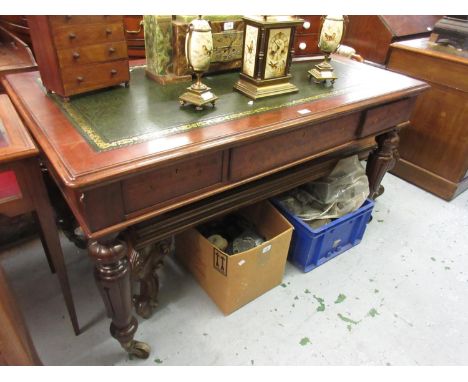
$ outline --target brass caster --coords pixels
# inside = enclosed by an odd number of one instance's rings
[[[122,344],[122,347],[130,354],[138,358],[142,359],[146,359],[148,358],[151,351],[151,349],[149,345],[143,342],[132,340],[131,342],[126,344]]]
[[[181,106],[185,106],[185,101],[179,100],[179,102]]]

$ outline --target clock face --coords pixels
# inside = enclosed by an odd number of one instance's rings
[[[270,31],[266,55],[265,73],[264,78],[266,79],[280,77],[285,75],[287,59],[288,59],[290,40],[291,32],[291,28],[284,28],[280,29],[271,29]]]
[[[243,73],[252,77],[254,76],[255,64],[255,59],[257,51],[258,28],[248,25],[247,24],[245,34],[244,50],[243,69]]]

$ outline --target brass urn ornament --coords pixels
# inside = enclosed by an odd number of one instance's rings
[[[203,110],[204,105],[211,104],[214,108],[215,101],[219,98],[212,92],[210,88],[201,82],[201,78],[204,72],[208,70],[210,64],[213,47],[213,42],[211,28],[207,20],[203,20],[200,15],[199,18],[192,21],[189,25],[185,43],[185,49],[186,57],[189,69],[196,75],[196,81],[188,88],[186,92],[178,98],[182,106],[186,104],[192,104],[196,106],[196,110]]]
[[[325,57],[324,61],[317,65],[312,69],[308,71],[309,79],[313,78],[316,83],[324,82],[329,79],[333,83],[338,78],[335,73],[334,69],[330,63],[330,55],[338,49],[344,37],[347,20],[346,16],[338,15],[340,16],[322,16],[321,21],[321,29],[319,37],[318,48],[324,53]]]
[[[253,99],[299,91],[297,87],[289,82],[291,78],[290,67],[294,50],[294,41],[296,26],[302,24],[304,20],[291,16],[250,16],[243,18],[245,24],[244,29],[244,43],[241,73],[240,78],[234,86],[235,89]]]

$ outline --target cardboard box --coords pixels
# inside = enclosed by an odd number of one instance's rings
[[[202,287],[214,301],[225,315],[229,314],[281,283],[293,230],[292,226],[268,200],[238,211],[244,216],[254,223],[258,232],[268,240],[261,245],[248,251],[232,255],[228,255],[216,248],[203,236],[195,229],[191,229],[181,234],[176,237],[176,256],[194,276]]]

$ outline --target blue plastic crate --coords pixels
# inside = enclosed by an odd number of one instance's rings
[[[305,272],[308,272],[356,245],[360,243],[365,231],[367,223],[369,222],[374,204],[373,200],[367,199],[361,207],[357,210],[316,229],[309,227],[303,220],[287,211],[276,199],[271,199],[272,203],[276,206],[295,228],[293,235],[288,258],[294,264]]]

